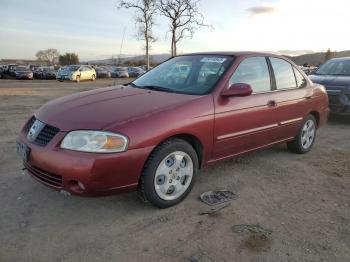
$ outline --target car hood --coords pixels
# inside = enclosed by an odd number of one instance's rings
[[[26,74],[33,73],[31,71],[27,70],[25,71],[15,71],[15,73],[20,74]]]
[[[110,87],[97,89],[90,91],[78,93],[53,100],[41,107],[35,114],[38,119],[43,122],[59,128],[62,131],[67,131],[83,129],[104,130],[108,130],[108,127],[120,125],[126,122],[133,121],[146,116],[148,117],[159,112],[169,109],[175,108],[191,100],[199,98],[199,96],[161,92],[121,86]]]
[[[339,89],[339,90],[348,88],[349,86],[350,88],[350,76],[341,76],[323,75],[310,75],[309,78],[315,83],[321,84],[325,86],[327,90],[330,89]]]

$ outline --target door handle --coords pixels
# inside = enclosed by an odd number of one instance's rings
[[[310,96],[307,96],[304,98],[308,100],[312,98],[311,94]]]
[[[276,107],[277,104],[275,100],[271,100],[269,101],[268,101],[267,105],[270,107]]]

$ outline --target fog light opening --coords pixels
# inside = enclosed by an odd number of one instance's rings
[[[78,185],[84,192],[85,188],[85,187],[82,182],[78,181]]]
[[[69,187],[71,191],[78,193],[82,193],[86,189],[84,185],[81,181],[72,180],[70,181],[69,182]]]

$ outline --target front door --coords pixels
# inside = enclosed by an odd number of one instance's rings
[[[253,91],[252,95],[244,97],[230,97],[228,98],[220,97],[215,106],[214,150],[213,157],[214,160],[220,159],[242,153],[268,145],[277,141],[278,123],[276,119],[276,94],[272,90],[271,76],[266,57],[249,57],[242,61],[235,71],[229,82],[229,86],[235,83],[245,83],[251,85]]]

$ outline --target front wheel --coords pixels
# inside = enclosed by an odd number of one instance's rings
[[[287,143],[288,149],[293,152],[296,153],[300,154],[304,154],[310,151],[314,143],[316,136],[317,122],[314,116],[310,114],[306,117],[300,130],[296,137],[291,141]]]
[[[90,80],[95,81],[96,77],[95,75],[92,75],[92,79]]]
[[[80,76],[76,76],[76,83],[79,83],[80,81]]]
[[[177,204],[185,198],[191,190],[193,186],[195,177],[199,167],[199,163],[197,153],[190,144],[183,140],[179,139],[170,139],[163,143],[155,149],[147,161],[140,179],[140,190],[143,198],[159,208],[166,208]]]

